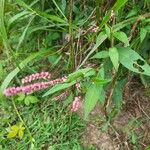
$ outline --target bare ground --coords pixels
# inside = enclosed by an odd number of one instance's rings
[[[146,96],[144,87],[142,85],[137,78],[133,78],[126,86],[124,89],[124,102],[123,107],[121,113],[117,116],[114,119],[110,124],[104,124],[104,118],[101,110],[101,106],[97,105],[91,114],[90,119],[88,123],[82,139],[82,143],[87,150],[90,145],[92,145],[98,150],[145,150],[150,144],[150,98]],[[80,113],[82,117],[82,109],[83,111],[82,107]],[[104,127],[106,127],[106,130],[104,130]],[[107,127],[106,125],[108,125],[108,129]]]

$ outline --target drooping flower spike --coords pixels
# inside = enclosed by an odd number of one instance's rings
[[[60,78],[53,80],[45,82],[41,82],[25,85],[24,85],[17,87],[11,87],[4,90],[4,94],[7,96],[12,96],[20,93],[24,93],[29,94],[34,92],[37,91],[48,88],[49,86],[53,86],[57,84],[65,82],[67,79],[67,77],[63,77],[61,78]]]

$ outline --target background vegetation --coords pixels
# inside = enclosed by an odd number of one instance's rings
[[[150,96],[150,36],[150,0],[145,0],[141,1],[135,0],[109,0],[111,1],[99,0],[94,1],[78,0],[54,0],[50,1],[46,0],[0,0],[0,80],[1,84],[0,91],[0,114],[1,118],[0,129],[0,149],[6,150],[13,149],[22,150],[26,149],[45,150],[59,149],[61,150],[96,149],[97,146],[91,146],[90,144],[85,148],[83,139],[82,138],[87,124],[91,121],[89,115],[96,105],[100,105],[99,109],[102,111],[102,120],[98,119],[98,125],[104,132],[108,132],[111,124],[122,111],[125,103],[123,99],[124,95],[124,89],[135,77],[137,82],[143,85],[141,92],[144,91],[144,95]],[[8,87],[21,86],[21,79],[27,76],[42,71],[48,71],[51,75],[52,80],[67,76],[67,80],[63,83],[57,84],[50,88],[29,94],[19,94],[12,96],[5,96],[4,92]],[[145,109],[142,111],[145,115],[141,118],[131,118],[125,130],[126,137],[126,142],[129,143],[129,149],[149,149],[150,147],[148,142],[141,144],[140,140],[146,138],[147,129],[139,135],[135,132],[135,126],[139,127],[142,124],[146,124],[150,119]],[[81,105],[81,113],[71,112],[72,103],[77,96],[82,96]],[[57,101],[54,98],[63,92],[68,92],[67,96]],[[77,89],[77,82],[80,89]],[[147,101],[145,105],[150,105]],[[147,130],[150,128],[148,124]]]

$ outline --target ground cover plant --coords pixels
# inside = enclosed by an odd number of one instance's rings
[[[50,1],[46,0],[36,0],[32,1],[26,0],[0,0],[0,79],[1,83],[0,90],[0,114],[1,118],[0,135],[0,149],[13,149],[58,150],[103,149],[141,149],[150,150],[150,110],[150,39],[150,0],[139,1],[135,0],[112,0],[108,1],[102,0],[91,1],[69,0],[54,0]]]

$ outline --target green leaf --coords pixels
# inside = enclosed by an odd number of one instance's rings
[[[9,19],[7,25],[8,23],[8,27],[11,27],[9,26],[17,20],[26,15],[30,16],[28,11],[23,11],[19,13],[17,13],[17,14],[13,16]]]
[[[124,87],[126,83],[125,80],[120,80],[122,81],[118,81],[115,87],[113,94],[113,101],[115,105],[115,108],[119,110],[121,110],[123,99],[122,95],[123,91],[123,87]]]
[[[31,8],[31,6],[27,5],[24,1],[20,0],[16,0],[17,4],[21,6],[26,9],[27,9],[33,13],[37,15],[46,19],[50,19],[52,21],[56,21],[62,23],[66,23],[66,21],[57,16],[48,14],[44,12],[36,11]]]
[[[107,24],[105,24],[105,31],[109,39],[110,39],[111,33],[111,31],[110,26],[109,28]]]
[[[86,68],[84,69],[80,69],[70,74],[69,75],[67,79],[68,82],[75,80],[81,77],[87,77],[93,75],[95,73],[94,69],[90,68]],[[93,73],[93,71],[94,71],[94,72]]]
[[[59,91],[67,88],[75,84],[76,82],[77,81],[73,81],[69,83],[58,84],[54,86],[49,90],[41,97],[43,97],[47,96]]]
[[[131,136],[131,140],[133,144],[136,144],[137,142],[137,138],[138,140],[136,133],[132,131]]]
[[[147,32],[148,31],[144,28],[141,28],[140,31],[140,39],[141,43],[142,43],[146,36]]]
[[[19,127],[16,125],[14,125],[9,128],[11,129],[7,135],[7,138],[12,138],[16,137],[19,130]]]
[[[84,109],[84,117],[86,120],[88,116],[95,106],[100,96],[100,91],[101,93],[100,89],[101,90],[98,85],[94,84],[91,84],[87,91],[85,96]]]
[[[28,102],[31,103],[35,103],[39,101],[37,97],[35,96],[27,95],[29,96],[26,96],[25,100],[28,104]]]
[[[94,58],[99,59],[110,57],[109,56],[109,55],[108,51],[101,51],[97,53],[90,59],[96,59]]]
[[[0,61],[0,80],[2,80],[4,75],[4,70],[2,61]]]
[[[119,55],[117,49],[118,48],[113,47],[111,48],[109,48],[109,55],[115,69],[117,72],[119,65]]]
[[[150,145],[148,145],[145,150],[150,150]]]
[[[29,99],[25,99],[24,102],[28,107],[30,103]]]
[[[114,37],[125,44],[125,48],[127,46],[129,46],[129,41],[127,36],[124,32],[118,31],[120,32],[114,32],[113,35]]]
[[[120,63],[125,67],[134,72],[142,74],[149,76],[150,76],[150,65],[147,64],[147,63],[138,53],[131,49],[130,48],[120,47],[119,49],[118,47],[119,59]]]
[[[16,51],[18,51],[25,38],[26,35],[29,27],[31,24],[31,23],[33,20],[35,16],[36,15],[32,16],[29,20],[29,21],[24,30],[22,33],[22,34],[19,39],[18,45],[17,46]]]
[[[23,101],[25,98],[25,94],[21,93],[21,95],[20,93],[16,99],[18,101]]]
[[[111,81],[111,79],[105,79],[95,78],[94,81],[95,84],[100,85],[105,84]]]
[[[117,0],[117,1],[113,7],[114,12],[115,11],[117,11],[122,7],[123,7],[128,0]]]
[[[38,12],[41,16],[51,20],[54,21],[62,23],[66,23],[66,21],[57,16],[48,14],[44,12]]]
[[[99,26],[100,30],[110,19],[111,15],[111,10],[109,10],[107,14],[104,16],[102,21]]]

